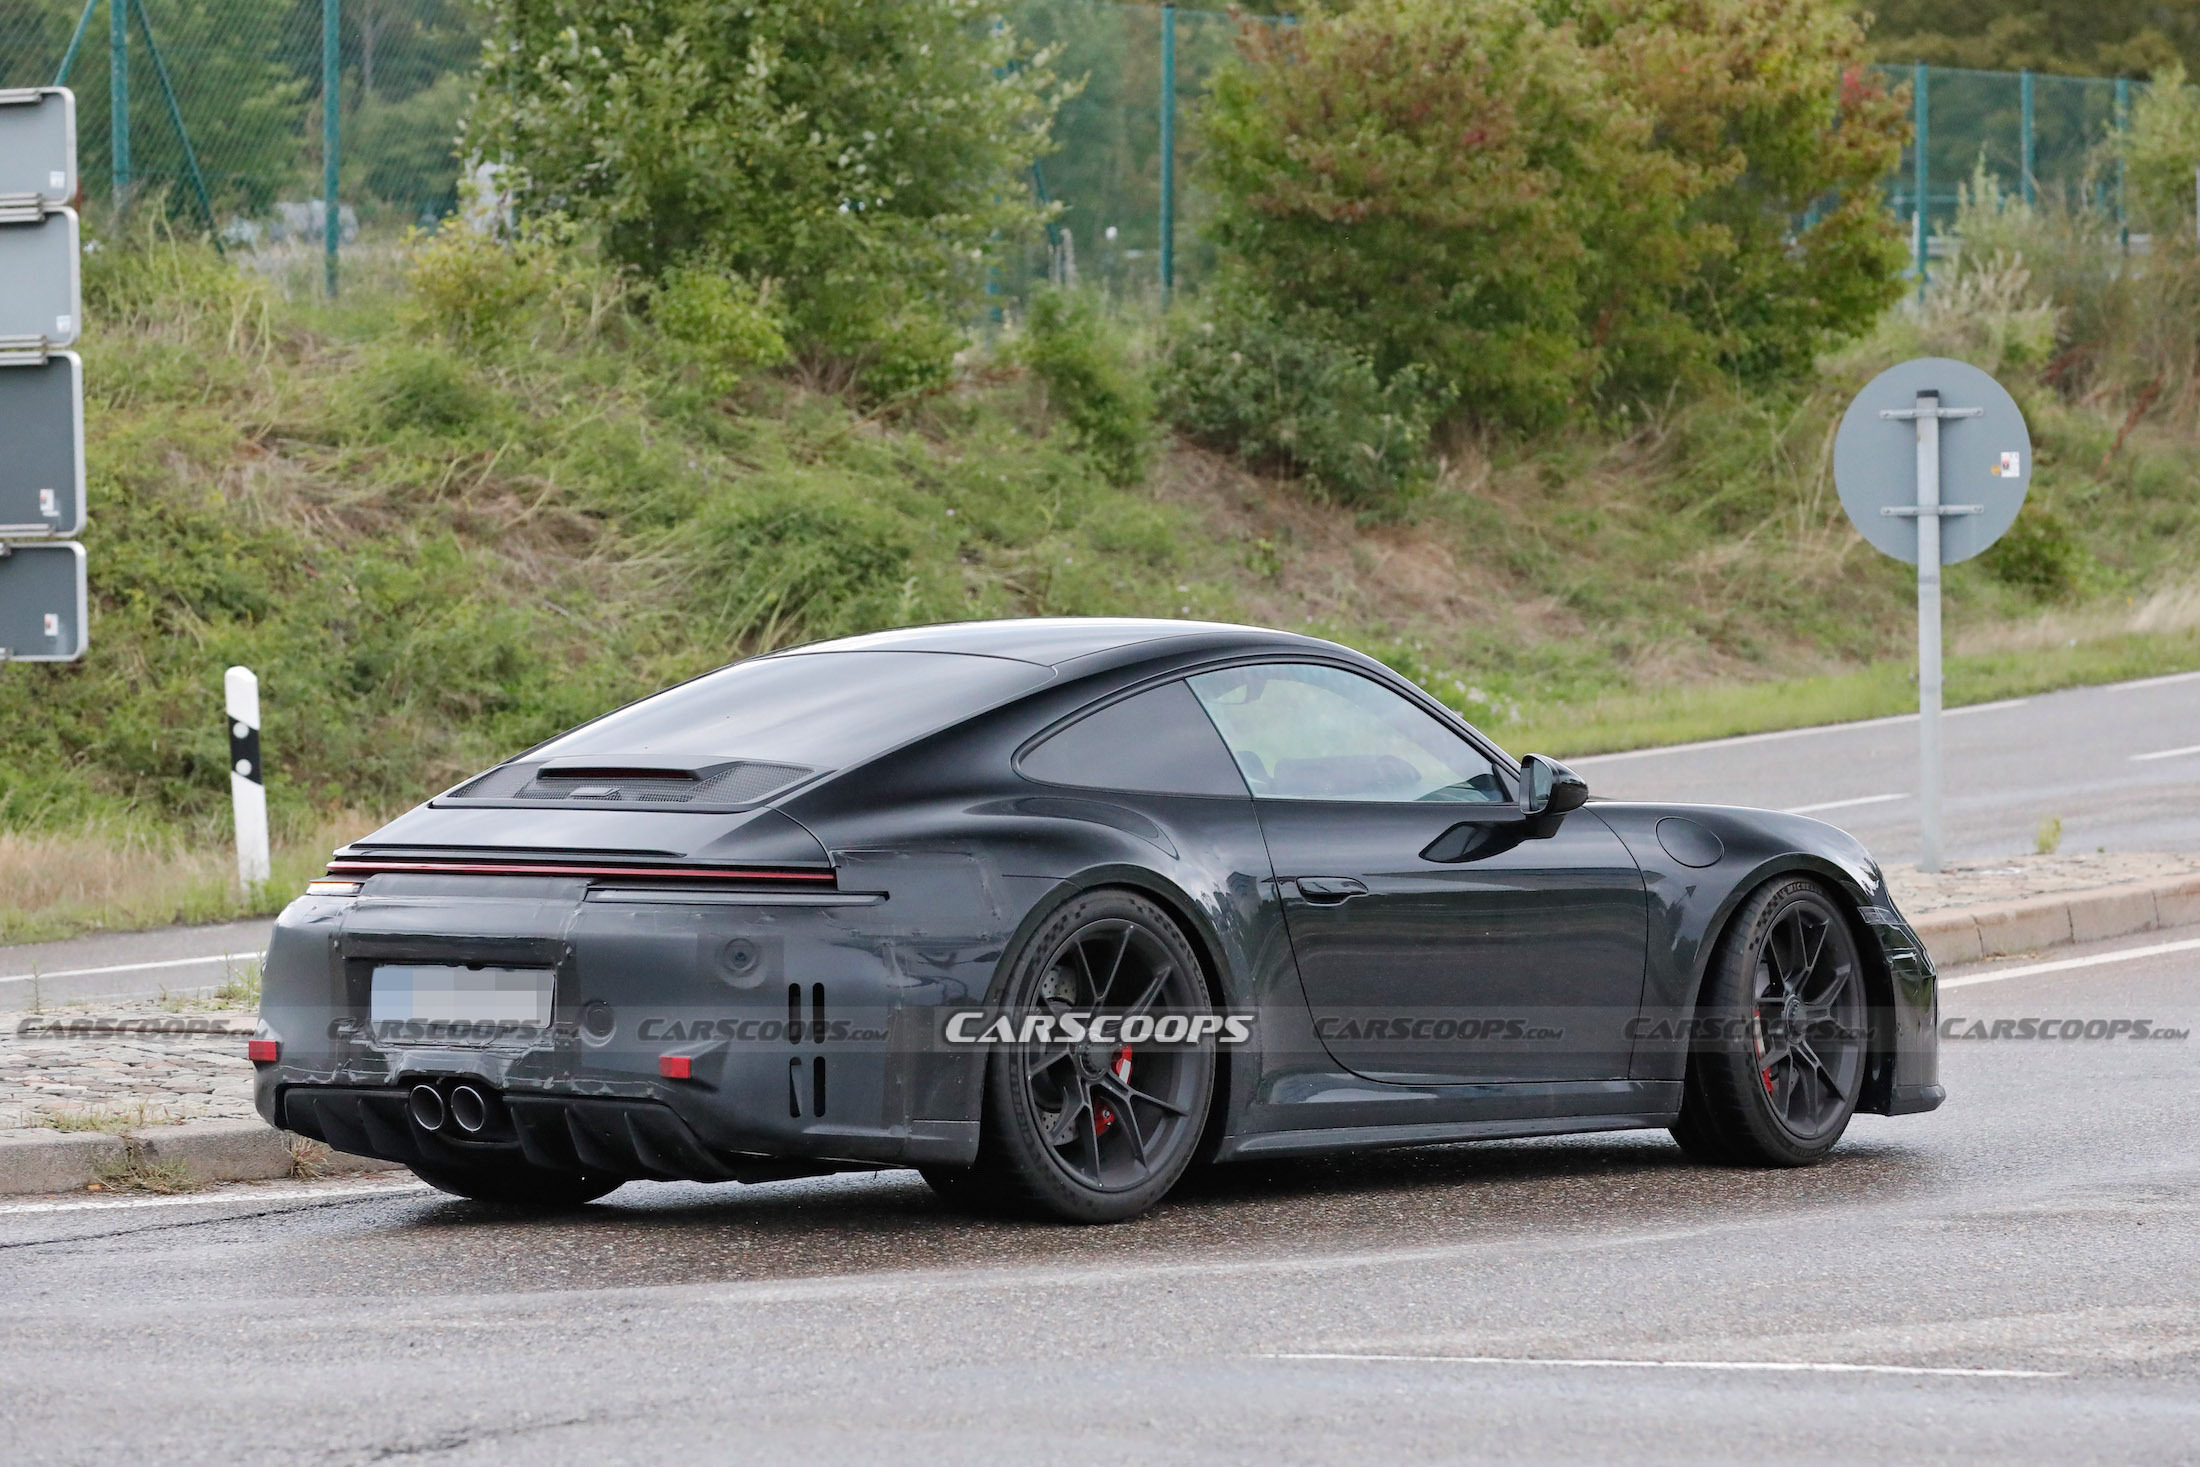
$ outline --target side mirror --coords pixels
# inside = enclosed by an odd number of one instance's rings
[[[1586,782],[1563,765],[1543,756],[1530,754],[1522,760],[1520,802],[1523,815],[1529,819],[1555,822],[1559,817],[1578,809],[1586,802],[1589,792]]]

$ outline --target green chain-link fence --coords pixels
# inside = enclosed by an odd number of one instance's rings
[[[232,248],[322,237],[324,0],[94,0],[0,0],[0,88],[51,84],[63,70],[77,94],[82,175],[99,195],[159,196],[179,218],[207,218]],[[1045,266],[1126,293],[1197,281],[1212,265],[1200,227],[1208,208],[1194,181],[1198,142],[1190,116],[1211,72],[1231,54],[1236,25],[1277,23],[1210,11],[1093,0],[1003,0],[1011,23],[1035,41],[1060,47],[1059,71],[1085,85],[1057,122],[1058,149],[1037,170],[1032,184],[1065,206]],[[337,0],[342,233],[397,227],[437,219],[456,203],[462,162],[454,142],[480,46],[480,15],[467,0]],[[2101,146],[2127,112],[2136,84],[2103,79],[1888,66],[1889,85],[1915,87],[1923,158],[1913,146],[1889,188],[1890,204],[1912,230],[1920,252],[1953,215],[1959,187],[1981,163],[2013,194],[2095,190],[2114,207],[2115,173],[2101,165]],[[111,77],[124,77],[129,119],[126,156],[115,156]],[[111,21],[118,5],[129,22],[119,38]],[[1921,193],[1927,227],[1916,225]]]

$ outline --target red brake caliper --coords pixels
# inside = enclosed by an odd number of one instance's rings
[[[1753,1041],[1757,1057],[1761,1061],[1764,1054],[1764,1046],[1762,1038],[1762,1026],[1761,1009],[1753,1009]],[[1773,1073],[1769,1068],[1762,1068],[1761,1073],[1762,1082],[1768,1097],[1776,1097],[1776,1088]]]
[[[1116,1054],[1110,1068],[1118,1080],[1127,1084],[1130,1078],[1132,1067],[1132,1048],[1126,1044]],[[1103,1135],[1111,1127],[1116,1118],[1111,1106],[1102,1105],[1095,1107],[1095,1135]]]

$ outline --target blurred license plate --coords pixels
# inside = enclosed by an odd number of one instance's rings
[[[373,967],[371,978],[370,1021],[378,1028],[386,1023],[465,1024],[510,1024],[546,1027],[552,1019],[553,973],[551,969],[384,964]]]

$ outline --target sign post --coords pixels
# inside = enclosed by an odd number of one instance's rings
[[[2028,430],[2012,397],[1985,372],[1954,360],[1927,358],[1901,364],[1880,375],[1852,400],[1835,438],[1834,472],[1843,507],[1863,537],[1880,551],[1918,567],[1918,634],[1920,867],[1931,873],[1941,869],[1942,568],[1984,552],[2013,524],[2028,489],[2033,458]]]
[[[0,442],[7,450],[0,458],[0,661],[76,661],[86,650],[87,595],[84,551],[72,538],[81,532],[84,516],[84,453],[81,364],[67,348],[81,332],[80,243],[77,217],[69,204],[78,191],[73,94],[63,88],[0,89]]]

